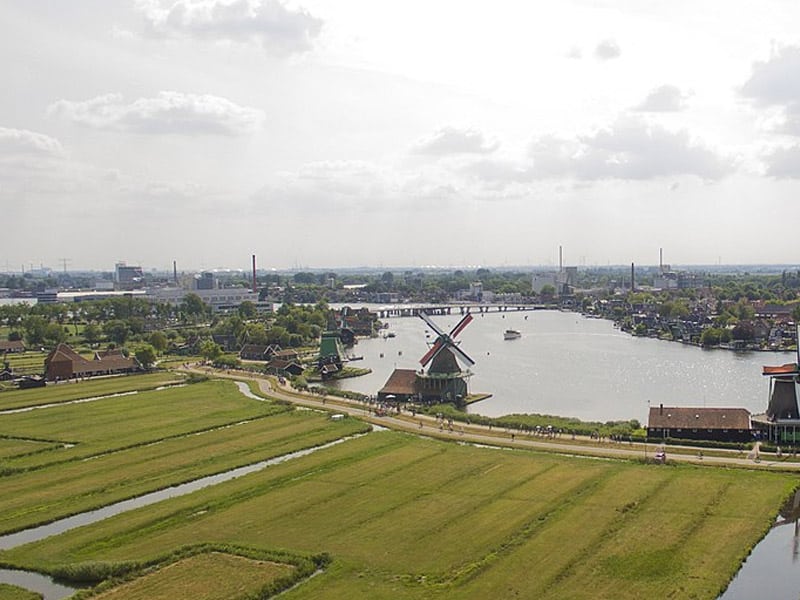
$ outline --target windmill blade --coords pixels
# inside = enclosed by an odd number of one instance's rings
[[[456,345],[452,344],[454,345],[450,345],[450,349],[468,366],[473,366],[476,362],[472,359],[462,350]]]
[[[472,313],[467,313],[452,330],[450,333],[450,338],[455,338],[473,319]]]
[[[421,311],[417,314],[437,335],[441,336],[445,335],[443,331],[435,324],[425,312]]]
[[[431,347],[428,351],[420,360],[421,364],[424,368],[445,345],[442,341],[442,338],[438,338]]]

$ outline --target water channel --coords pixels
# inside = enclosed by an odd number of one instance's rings
[[[754,413],[763,412],[767,406],[768,383],[761,375],[761,366],[782,364],[794,360],[794,353],[754,352],[742,353],[725,350],[711,350],[654,339],[633,337],[616,329],[610,321],[586,318],[576,313],[553,311],[513,312],[477,315],[458,337],[462,348],[475,362],[469,384],[470,393],[490,393],[493,397],[470,406],[469,411],[491,416],[515,413],[534,413],[560,415],[600,421],[636,419],[645,424],[649,405],[743,407]],[[394,368],[420,369],[419,360],[436,336],[420,318],[395,317],[384,320],[393,336],[361,340],[351,351],[364,359],[350,364],[354,367],[372,368],[372,374],[339,382],[341,388],[372,394],[382,387]],[[438,326],[448,331],[459,321],[460,315],[433,317]],[[522,333],[520,339],[504,340],[503,331],[514,328]]]
[[[338,439],[328,443],[290,453],[213,475],[208,476],[105,506],[101,508],[60,519],[51,523],[9,534],[0,536],[0,550],[5,550],[60,534],[82,526],[92,524],[111,517],[164,500],[181,496],[249,474],[260,471],[270,466],[308,455],[358,437],[365,434],[359,434]],[[44,600],[59,600],[72,594],[75,589],[54,581],[49,577],[38,573],[19,570],[0,569],[0,582],[20,586],[37,592],[43,595]],[[253,394],[245,383],[236,382],[240,390],[245,396],[260,401],[264,400]]]

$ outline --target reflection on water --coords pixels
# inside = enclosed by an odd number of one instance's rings
[[[60,600],[71,595],[76,591],[76,588],[69,587],[53,581],[50,577],[33,572],[14,570],[0,569],[0,582],[18,586],[41,594],[44,600]]]
[[[727,589],[718,600],[750,600],[754,598],[769,599],[797,598],[800,591],[800,553],[800,489],[787,500],[773,526],[761,542],[756,545]]]

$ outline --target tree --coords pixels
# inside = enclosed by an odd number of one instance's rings
[[[755,339],[755,329],[752,323],[746,321],[742,321],[735,325],[732,331],[732,336],[734,340],[749,341]]]
[[[54,346],[65,341],[67,336],[64,327],[57,323],[48,323],[45,328],[44,333],[44,340],[49,346]]]
[[[146,369],[150,369],[156,362],[156,352],[154,347],[148,343],[136,349],[135,356],[138,362]]]
[[[214,366],[218,368],[224,368],[228,369],[233,368],[238,368],[241,364],[241,360],[235,356],[231,355],[221,355],[216,358],[213,362]]]
[[[182,311],[192,320],[196,320],[208,314],[209,310],[208,306],[205,304],[200,296],[194,293],[190,293],[185,296],[181,306]]]
[[[104,333],[114,342],[119,345],[123,345],[127,339],[130,332],[127,323],[119,319],[114,319],[107,322],[103,327]]]
[[[37,315],[33,315],[26,318],[23,322],[23,328],[25,332],[25,337],[29,346],[38,346],[43,344],[45,340],[45,332],[48,322],[44,317]]]
[[[700,338],[700,342],[702,346],[707,347],[719,345],[721,334],[720,330],[716,328],[706,328],[702,333]]]
[[[205,340],[200,344],[199,351],[201,356],[207,361],[212,361],[219,357],[222,353],[221,347],[212,340]]]
[[[150,345],[154,348],[156,352],[160,354],[164,352],[168,345],[168,341],[167,337],[163,332],[159,331],[154,331],[149,337],[149,341]]]
[[[238,308],[238,312],[242,319],[252,319],[257,316],[257,312],[256,305],[251,301],[246,300],[241,303]]]
[[[85,327],[83,332],[84,338],[87,343],[91,345],[95,345],[99,342],[102,335],[102,331],[100,327],[94,323],[90,323]]]
[[[556,289],[553,285],[549,284],[545,284],[540,291],[540,295],[544,297],[552,297],[556,294]]]

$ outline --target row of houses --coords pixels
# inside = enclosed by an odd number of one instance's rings
[[[262,361],[266,362],[267,370],[277,375],[299,375],[303,373],[304,369],[299,360],[299,354],[296,350],[290,349],[283,350],[278,344],[265,345],[247,344],[239,351],[239,357],[243,360],[258,361]]]

